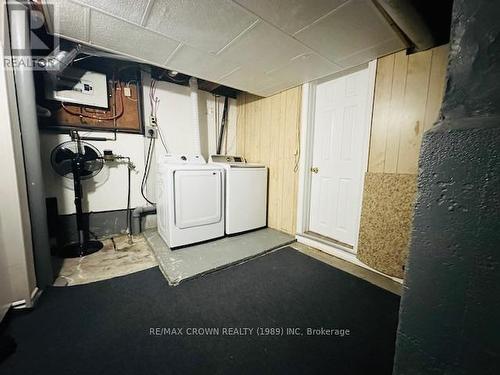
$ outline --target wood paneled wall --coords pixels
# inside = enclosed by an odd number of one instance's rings
[[[438,117],[444,89],[449,46],[441,46],[431,50],[407,56],[404,51],[381,58],[378,62],[369,158],[369,172],[417,174],[418,156],[423,132],[431,127]],[[263,98],[245,93],[238,96],[237,153],[242,155],[250,162],[263,163],[269,167],[269,200],[268,223],[270,227],[295,235],[298,174],[295,168],[299,155],[301,88],[297,87],[267,98]]]
[[[426,51],[407,56],[404,51],[389,55],[378,60],[369,159],[369,172],[382,173],[393,173],[416,174],[421,141],[423,133],[430,128],[438,118],[444,91],[445,77],[448,59],[448,44]]]
[[[301,88],[297,87],[267,98],[263,98],[245,93],[238,96],[237,147],[237,153],[242,155],[250,162],[262,163],[269,167],[268,226],[295,235],[298,176],[297,166],[299,155],[300,112],[301,100]]]

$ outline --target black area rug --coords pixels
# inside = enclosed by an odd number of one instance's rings
[[[176,287],[169,287],[157,268],[110,280],[81,286],[48,289],[42,296],[38,306],[33,312],[15,317],[10,325],[9,332],[18,342],[17,352],[0,365],[0,374],[60,374],[105,375],[181,374],[391,374],[398,313],[399,297],[289,248],[285,248],[234,267],[186,282]],[[328,328],[349,329],[349,335],[325,336],[307,336],[307,328]],[[189,328],[219,328],[219,335],[196,336]],[[230,335],[228,328],[253,328],[251,335]],[[278,334],[285,329],[282,336],[258,336],[258,327],[272,329]],[[286,328],[300,327],[302,335],[286,335]],[[184,328],[180,332],[169,328]]]

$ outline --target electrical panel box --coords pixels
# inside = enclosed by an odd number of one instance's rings
[[[108,88],[106,76],[105,74],[68,67],[62,74],[55,76],[48,74],[45,77],[45,93],[47,99],[58,101],[102,108],[108,108]]]

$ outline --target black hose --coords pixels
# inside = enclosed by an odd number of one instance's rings
[[[216,154],[219,155],[221,154],[223,135],[224,137],[224,132],[227,131],[226,128],[228,112],[228,96],[226,96],[225,99],[224,103],[223,114],[221,124],[221,129],[219,134],[219,138],[216,147]]]
[[[142,180],[141,187],[141,194],[143,197],[149,204],[153,205],[156,203],[154,203],[146,197],[144,190],[145,190],[145,187],[149,173],[151,162],[152,155],[152,151],[154,144],[154,138],[150,138],[150,143],[149,143],[147,155],[145,168]]]
[[[131,201],[131,169],[130,158],[127,158],[128,162],[127,166],[128,172],[128,184],[127,205],[127,230],[129,235],[133,234],[132,233],[131,211],[130,209]]]

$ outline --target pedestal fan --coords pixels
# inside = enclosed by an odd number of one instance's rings
[[[51,164],[56,173],[66,178],[73,179],[74,186],[76,217],[76,223],[78,234],[78,242],[68,244],[59,250],[58,255],[64,258],[69,258],[82,256],[94,253],[104,247],[101,241],[89,240],[89,231],[84,228],[84,224],[82,206],[82,197],[83,193],[82,184],[82,180],[93,178],[102,170],[104,162],[99,150],[92,145],[81,140],[77,131],[71,131],[71,136],[72,140],[67,142],[62,143],[55,147],[51,155]]]

